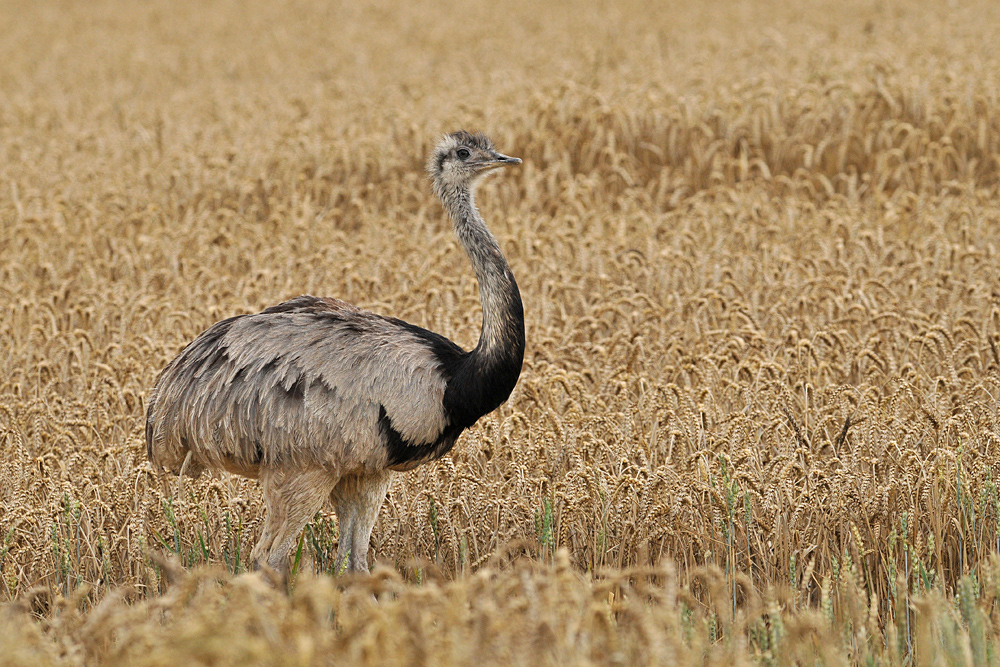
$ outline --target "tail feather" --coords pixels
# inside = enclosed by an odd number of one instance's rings
[[[153,441],[153,431],[154,433],[153,421],[150,413],[147,413],[147,417],[145,425],[145,437],[147,457],[151,462],[155,462],[154,458]]]
[[[198,477],[205,468],[195,460],[189,460],[192,451],[183,440],[167,436],[162,424],[168,416],[160,414],[156,398],[155,389],[149,404],[145,428],[146,449],[147,457],[154,465],[175,475],[183,474],[189,477]]]

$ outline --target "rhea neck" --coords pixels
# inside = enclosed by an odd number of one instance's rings
[[[482,411],[476,418],[494,409],[506,400],[515,385],[522,366],[525,344],[523,307],[518,286],[498,243],[487,227],[474,203],[474,184],[447,185],[436,183],[436,190],[453,221],[455,235],[471,261],[477,279],[482,309],[482,328],[478,344],[468,355],[464,370],[469,377],[464,379],[477,386],[468,388],[475,392]]]

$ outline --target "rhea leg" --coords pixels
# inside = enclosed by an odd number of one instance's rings
[[[331,493],[331,497],[337,512],[339,524],[339,540],[337,562],[338,569],[345,567],[350,571],[369,572],[367,559],[371,533],[391,481],[392,471],[384,470],[370,475],[354,475],[341,479]]]
[[[284,575],[287,567],[287,558],[303,528],[323,506],[339,478],[324,469],[261,469],[259,478],[262,486],[267,514],[261,536],[251,554],[251,566],[256,569],[265,564]]]

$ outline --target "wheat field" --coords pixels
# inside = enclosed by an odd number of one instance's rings
[[[9,2],[0,9],[0,665],[166,664],[989,664],[1000,659],[1000,60],[1000,6],[988,0],[741,0],[651,9],[641,2],[320,2],[316,0]],[[264,515],[257,483],[220,473],[185,482],[160,477],[145,460],[144,403],[156,375],[187,342],[215,321],[307,293],[338,298],[439,331],[469,349],[477,339],[481,317],[475,280],[422,170],[425,157],[442,133],[461,128],[484,131],[524,164],[484,183],[477,200],[522,286],[528,341],[524,370],[510,401],[466,433],[449,457],[396,477],[372,537],[373,577],[336,577],[336,519],[318,514],[295,551],[290,593],[245,570]]]

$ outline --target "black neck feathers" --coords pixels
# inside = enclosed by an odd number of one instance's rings
[[[452,424],[469,427],[480,417],[494,410],[508,398],[521,372],[525,347],[525,334],[523,305],[516,281],[497,241],[486,226],[475,205],[472,188],[457,188],[439,194],[453,220],[456,236],[471,261],[478,282],[483,315],[481,334],[476,348],[452,362],[444,402]]]

